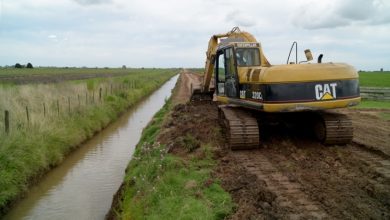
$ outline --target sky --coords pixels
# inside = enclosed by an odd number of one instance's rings
[[[358,70],[390,70],[390,0],[329,0],[325,1],[313,0],[238,0],[63,0],[0,0],[0,66],[13,65],[17,62],[23,64],[30,62],[35,66],[118,67],[124,65],[131,67],[204,67],[208,41],[213,34],[229,32],[235,26],[254,35],[261,44],[267,58],[273,65],[286,63],[287,58],[292,42],[298,41],[299,60],[305,60],[304,49],[310,48],[314,57],[324,53],[323,62],[345,62],[351,64]]]

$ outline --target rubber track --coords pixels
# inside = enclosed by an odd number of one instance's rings
[[[288,219],[319,219],[330,218],[327,214],[317,203],[313,201],[303,192],[299,183],[292,182],[275,167],[272,164],[260,151],[253,151],[249,152],[237,152],[233,154],[250,173],[255,175],[260,180],[264,181],[268,190],[276,195],[276,199],[274,200],[272,205],[278,206],[286,210],[289,214],[282,216]]]
[[[352,121],[347,115],[336,113],[326,113],[322,114],[322,116],[323,121],[325,130],[325,134],[323,140],[322,140],[324,144],[347,144],[351,142],[353,137],[353,130]]]
[[[226,135],[230,148],[233,150],[254,149],[259,147],[259,130],[257,120],[249,113],[241,109],[235,107],[223,106],[219,106],[219,117],[221,124],[225,127]]]

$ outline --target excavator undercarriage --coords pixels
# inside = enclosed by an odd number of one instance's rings
[[[295,129],[303,130],[299,133],[304,133],[306,137],[311,137],[316,138],[325,145],[336,144],[343,145],[351,142],[353,137],[353,132],[352,121],[347,115],[339,113],[326,111],[316,112],[285,113],[273,114],[251,111],[236,106],[228,105],[219,105],[219,120],[231,149],[234,150],[238,150],[255,149],[260,147],[262,143],[262,137],[265,137],[260,133],[267,133],[267,129],[271,129],[272,126],[280,126],[289,127],[291,132]]]

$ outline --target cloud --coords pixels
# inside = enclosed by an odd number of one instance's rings
[[[57,43],[59,40],[57,36],[58,35],[51,34],[46,37],[50,40],[49,41]]]
[[[311,48],[314,55],[321,53],[325,55],[325,61],[346,62],[354,65],[358,69],[377,69],[381,66],[390,70],[390,46],[388,42],[390,35],[390,0],[368,0],[364,1],[336,0],[319,1],[315,0],[299,0],[291,1],[279,0],[265,1],[241,0],[239,7],[236,0],[167,0],[163,1],[157,0],[55,0],[19,0],[17,1],[4,1],[3,16],[0,37],[0,51],[8,51],[0,54],[0,65],[9,65],[21,60],[32,61],[38,65],[77,66],[120,66],[124,64],[135,67],[170,67],[174,66],[195,67],[203,67],[209,38],[212,34],[225,33],[235,26],[240,26],[241,30],[250,32],[261,42],[268,59],[274,64],[285,63],[292,41],[299,41],[299,48]],[[299,56],[304,56],[301,50]]]
[[[378,0],[346,0],[342,1],[332,0],[324,3],[318,2],[307,2],[298,9],[292,18],[292,23],[296,26],[306,29],[314,29],[331,28],[347,26],[356,24],[361,25],[372,25],[390,23],[390,4],[388,1]]]
[[[79,4],[86,6],[90,5],[94,5],[105,4],[112,3],[112,0],[73,0]]]
[[[255,25],[256,23],[254,19],[246,14],[244,14],[240,11],[238,10],[234,10],[232,11],[226,15],[225,20],[225,21],[233,23],[235,27],[236,26],[251,27]]]

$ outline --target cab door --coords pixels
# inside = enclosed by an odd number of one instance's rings
[[[225,51],[225,63],[226,67],[225,72],[225,76],[226,80],[225,85],[226,94],[228,97],[237,98],[239,93],[238,92],[238,80],[236,66],[234,57],[233,48],[227,48]]]
[[[217,57],[215,66],[216,70],[217,94],[222,95],[233,98],[238,98],[239,93],[238,92],[238,80],[236,66],[234,57],[233,48],[227,48],[217,52]]]
[[[225,74],[225,69],[226,71],[225,65],[225,61],[224,50],[221,50],[217,52],[217,56],[216,60],[215,71],[213,71],[217,74],[215,74],[216,88],[217,95],[222,96],[226,96],[225,91],[225,81],[226,83]]]

